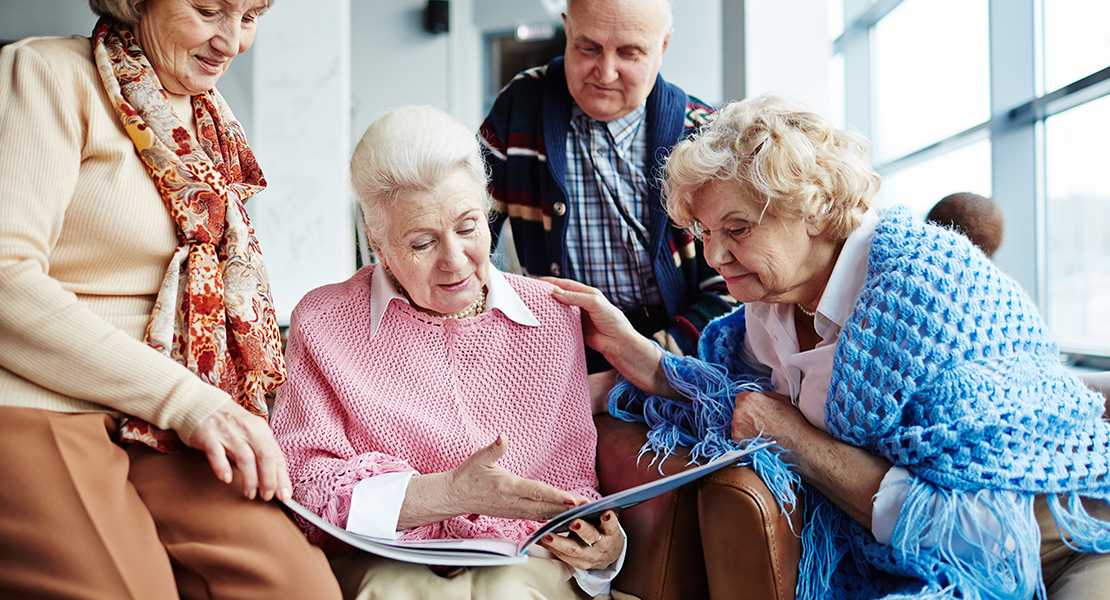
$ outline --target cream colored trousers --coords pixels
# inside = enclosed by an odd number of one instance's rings
[[[1035,500],[1035,512],[1042,534],[1041,554],[1042,572],[1049,600],[1110,600],[1110,554],[1079,553],[1071,549],[1062,541],[1060,531],[1053,518],[1046,499],[1042,496]],[[1104,520],[1110,520],[1110,508],[1103,502],[1096,501],[1083,503],[1089,513]]]
[[[342,589],[344,598],[348,600],[580,600],[591,598],[580,590],[573,578],[572,570],[561,562],[545,558],[530,557],[527,563],[509,566],[469,568],[453,578],[440,577],[423,565],[395,561],[364,553],[354,553],[332,560],[331,564]],[[614,591],[612,596],[596,596],[597,600],[638,600],[633,596]]]

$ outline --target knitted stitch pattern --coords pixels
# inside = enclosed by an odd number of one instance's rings
[[[434,318],[401,301],[390,302],[373,340],[369,340],[371,264],[346,281],[311,291],[293,311],[287,357],[289,380],[278,393],[273,420],[274,433],[285,454],[294,487],[294,498],[333,524],[345,527],[354,486],[363,479],[384,473],[411,470],[426,474],[449,471],[504,432],[509,440],[508,451],[498,464],[513,473],[592,499],[598,499],[595,459],[597,438],[591,415],[579,312],[552,299],[549,284],[512,275],[504,275],[542,325],[534,328],[513,322],[496,309],[461,320]],[[403,539],[490,538],[522,539],[537,529],[540,523],[471,514],[408,530]],[[302,521],[309,539],[318,545],[327,536]]]
[[[1033,513],[1033,495],[1047,494],[1058,525],[1080,551],[1110,552],[1110,524],[1090,517],[1079,502],[1080,497],[1110,500],[1110,424],[1103,419],[1104,401],[1060,365],[1056,348],[1033,304],[1015,282],[1003,274],[961,235],[915,222],[907,208],[887,210],[871,242],[867,278],[853,312],[839,337],[826,409],[826,424],[834,437],[889,459],[915,476],[896,523],[890,545],[879,544],[869,532],[814,489],[804,486],[807,508],[798,598],[1027,598],[1045,595],[1040,570],[1040,534]],[[742,310],[711,323],[702,336],[700,355],[716,365],[685,358],[666,357],[663,364],[673,382],[699,389],[696,429],[685,433],[706,443],[727,434],[729,422],[713,415],[730,415],[735,387],[755,381],[740,362],[739,347],[744,331]],[[986,528],[968,530],[958,522],[974,503],[990,507],[1002,532],[1000,540]],[[782,503],[792,506],[795,495],[780,483],[794,479],[787,470],[761,466],[757,469]],[[630,412],[641,406],[659,414],[669,409],[625,386],[610,396],[611,406],[631,400]],[[954,547],[977,546],[981,559],[972,564],[957,557]],[[1011,490],[1014,494],[985,494],[982,490]],[[1000,550],[999,540],[1014,547],[1012,552]],[[731,387],[713,383],[723,377]]]

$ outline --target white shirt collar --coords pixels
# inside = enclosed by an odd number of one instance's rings
[[[527,326],[540,326],[539,322],[501,272],[490,264],[488,272],[486,306],[488,310],[498,309],[509,319],[519,324]],[[377,265],[371,277],[370,340],[373,338],[390,303],[395,300],[409,304],[409,300],[398,292],[384,268]]]
[[[843,328],[854,307],[865,281],[871,240],[879,220],[879,211],[873,208],[863,215],[861,223],[849,236],[844,243],[818,305],[817,312],[820,317],[815,324],[816,331],[823,339],[827,338],[828,329],[832,325],[836,326],[836,332]]]

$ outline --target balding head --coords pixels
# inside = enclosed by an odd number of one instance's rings
[[[989,257],[995,252],[1002,242],[1004,227],[1003,215],[1000,209],[992,199],[974,193],[962,192],[946,196],[932,208],[926,218],[927,221],[956,230],[965,235]]]
[[[623,117],[644,102],[654,86],[671,33],[671,0],[569,0],[564,20],[567,38],[565,68],[569,91],[581,109],[597,121],[609,121]]]

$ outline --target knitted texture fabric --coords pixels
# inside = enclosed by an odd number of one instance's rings
[[[858,301],[838,340],[826,410],[826,426],[835,439],[869,450],[915,475],[888,545],[879,544],[869,531],[812,488],[804,486],[806,514],[798,598],[1027,598],[1045,596],[1040,569],[1040,534],[1033,513],[1033,496],[1046,493],[1056,521],[1075,549],[1093,552],[1110,552],[1110,524],[1089,516],[1079,500],[1084,497],[1110,502],[1110,423],[1103,419],[1105,398],[1089,390],[1060,364],[1057,348],[1028,296],[961,235],[914,221],[908,209],[899,207],[886,211],[871,242],[867,276]],[[744,330],[742,310],[711,323],[703,333],[701,354],[708,362],[668,357],[664,361],[673,382],[681,374],[684,385],[704,387],[711,377],[726,377],[733,386],[756,383],[739,359]],[[759,470],[782,503],[793,504],[794,494],[773,483],[794,479],[781,461]],[[733,398],[711,389],[698,400],[715,406],[698,412],[731,416]],[[660,403],[625,385],[611,395],[611,405],[632,401],[631,409]],[[987,505],[998,522],[995,531],[982,524],[960,524],[973,505]],[[728,421],[704,422],[684,434],[702,441],[720,436]],[[954,550],[960,546],[977,548],[977,561],[962,560]],[[679,363],[690,365],[684,374],[673,368]]]
[[[293,312],[287,354],[289,380],[278,392],[272,426],[286,457],[294,487],[294,498],[333,524],[345,527],[354,486],[363,479],[385,473],[412,470],[425,474],[450,471],[502,433],[508,437],[508,451],[497,464],[512,472],[591,499],[599,498],[595,464],[597,436],[591,414],[579,312],[554,300],[546,283],[506,274],[506,278],[541,324],[538,328],[517,324],[497,310],[460,320],[432,317],[399,300],[391,301],[372,341],[369,332],[371,265],[359,270],[350,280],[311,291]],[[524,539],[539,527],[540,523],[470,514],[407,530],[403,539],[468,538]],[[302,522],[313,543],[323,542],[324,533]]]
[[[506,217],[510,222],[518,258],[528,275],[574,277],[568,270],[566,246],[567,222],[577,208],[575,199],[566,197],[567,140],[574,101],[568,89],[562,56],[546,65],[520,73],[502,90],[481,127],[480,136],[491,175],[489,187],[501,213],[491,226],[495,242]],[[673,146],[705,122],[713,110],[706,104],[658,76],[646,102],[645,123],[651,160],[645,172],[651,185],[643,202],[655,208],[647,226],[655,283],[662,296],[668,314],[674,321],[667,330],[668,344],[691,355],[696,348],[698,333],[708,320],[729,312],[735,305],[717,274],[705,264],[700,243],[696,242],[688,230],[672,227],[662,203],[662,194],[656,175]]]

